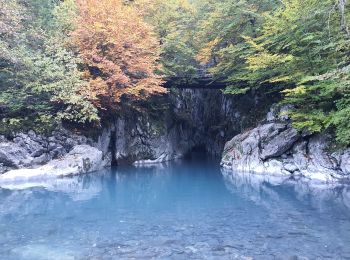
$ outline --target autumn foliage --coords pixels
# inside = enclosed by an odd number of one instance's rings
[[[162,81],[161,77],[155,74],[158,68],[159,52],[159,42],[153,32],[151,27],[144,22],[142,17],[138,11],[133,7],[126,4],[121,0],[77,0],[78,16],[75,22],[75,29],[72,35],[73,45],[77,48],[84,63],[85,76],[89,83],[88,87],[84,89],[85,93],[97,107],[104,109],[113,108],[124,98],[129,102],[145,98],[152,94],[164,93],[165,89],[161,87]]]

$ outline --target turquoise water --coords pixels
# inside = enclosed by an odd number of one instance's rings
[[[197,161],[199,162],[177,162],[145,168],[136,168],[130,167],[114,169],[82,176],[60,179],[54,181],[30,183],[23,185],[3,186],[0,190],[0,259],[8,259],[188,259],[350,259],[350,187],[314,187],[302,181],[282,181],[272,178],[267,180],[260,176],[236,174],[223,174],[215,162]]]

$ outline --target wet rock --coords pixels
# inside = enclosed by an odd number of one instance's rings
[[[291,173],[293,173],[299,170],[297,166],[292,162],[286,162],[283,166],[283,168],[287,171]]]

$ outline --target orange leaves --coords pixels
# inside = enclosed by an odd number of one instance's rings
[[[112,108],[118,105],[122,96],[132,101],[144,98],[152,94],[165,92],[165,89],[161,87],[162,81],[161,77],[157,76],[154,72],[158,69],[159,51],[159,43],[153,32],[151,27],[146,24],[137,10],[130,6],[124,4],[122,0],[77,0],[77,5],[79,14],[75,22],[76,28],[72,34],[73,44],[77,47],[86,67],[86,76],[90,83],[90,86],[87,91],[92,91],[91,96],[97,97],[99,107],[105,109]]]

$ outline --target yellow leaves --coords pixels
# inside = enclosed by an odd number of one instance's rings
[[[291,80],[293,78],[290,76],[276,76],[278,77],[274,77],[268,80],[269,83],[274,83],[287,82]]]
[[[256,42],[253,38],[246,36],[242,36],[242,37],[245,41],[246,43],[250,45],[255,49],[258,51],[265,51],[264,47],[256,43]]]
[[[254,48],[256,52],[257,53],[248,57],[247,58],[248,69],[252,71],[259,71],[257,70],[272,68],[283,64],[284,63],[290,62],[294,59],[293,55],[287,54],[273,54],[271,53],[267,50],[265,48],[262,44],[258,44],[256,38],[255,40],[250,37],[247,37],[243,36],[243,37],[247,43]],[[273,80],[269,82],[278,82],[283,81],[287,78],[279,77],[281,78],[270,79]]]
[[[98,100],[97,106],[104,109],[112,108],[118,105],[122,96],[134,99],[139,99],[144,96],[139,93],[145,93],[149,94],[156,93],[165,92],[165,89],[161,87],[162,79],[154,74],[157,69],[160,51],[158,41],[153,32],[151,27],[146,24],[139,15],[139,11],[132,7],[124,4],[121,0],[77,0],[79,13],[76,23],[76,28],[72,35],[74,44],[78,47],[81,56],[84,62],[87,66],[85,76],[89,77],[89,86],[88,91],[92,93],[86,95]]]
[[[215,38],[215,39],[207,43],[207,45],[202,49],[201,49],[199,53],[196,57],[197,60],[203,65],[208,64],[213,53],[214,49],[220,41],[218,38]]]
[[[100,31],[104,30],[105,26],[104,24],[98,21],[96,21],[93,25],[96,30]]]
[[[300,85],[295,88],[291,89],[287,89],[281,92],[284,93],[287,97],[299,95],[303,95],[306,94],[306,87],[304,85]]]
[[[248,67],[250,70],[255,71],[262,69],[272,68],[274,67],[293,60],[293,55],[271,54],[265,51],[256,55],[248,57],[247,59]]]

